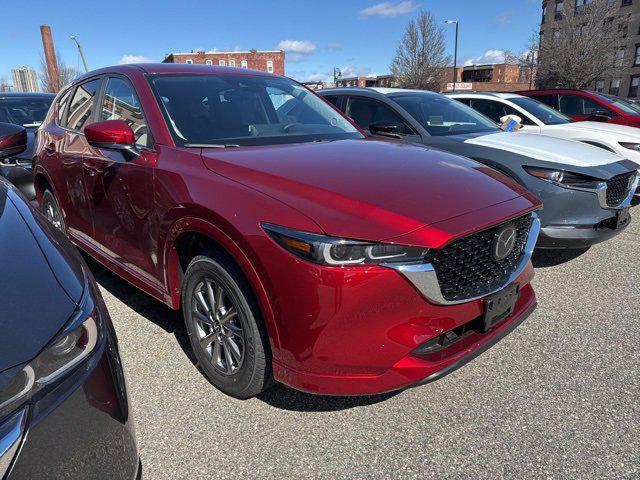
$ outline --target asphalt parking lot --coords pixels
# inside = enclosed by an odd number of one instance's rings
[[[624,234],[605,244],[598,245],[578,256],[557,251],[535,256],[538,310],[510,336],[463,368],[435,383],[391,395],[358,398],[318,397],[282,388],[245,402],[225,396],[210,385],[190,360],[184,328],[178,315],[94,263],[90,264],[100,285],[116,327],[128,379],[145,479],[207,478],[462,478],[640,478],[640,325],[637,310],[640,299],[640,207],[633,208],[634,221]]]

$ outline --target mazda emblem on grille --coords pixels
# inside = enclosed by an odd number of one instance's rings
[[[511,253],[514,247],[517,233],[515,227],[509,224],[510,225],[505,225],[498,229],[492,242],[491,253],[493,259],[497,261],[504,259]]]

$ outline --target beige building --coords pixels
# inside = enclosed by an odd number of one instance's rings
[[[13,82],[14,90],[18,92],[38,92],[39,90],[36,72],[34,69],[23,66],[12,70]]]

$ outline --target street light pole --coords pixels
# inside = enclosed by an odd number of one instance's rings
[[[88,66],[80,45],[75,35],[70,36],[70,38],[76,43],[78,51],[82,60],[85,71],[85,73],[88,72]]]
[[[457,77],[457,60],[458,38],[458,30],[459,24],[458,20],[447,20],[446,23],[449,24],[455,24],[455,38],[454,55],[453,78],[453,92],[455,93],[456,89]]]

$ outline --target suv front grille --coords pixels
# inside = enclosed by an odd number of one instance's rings
[[[456,241],[440,249],[431,251],[426,255],[425,260],[433,265],[443,297],[448,301],[459,301],[484,296],[504,286],[513,272],[517,269],[522,259],[532,223],[532,216],[528,214],[492,228],[472,234]],[[491,253],[493,241],[497,231],[501,225],[512,224],[516,230],[516,238],[514,247],[510,254],[502,260],[494,260]]]
[[[613,207],[617,206],[628,196],[632,179],[636,175],[635,171],[613,177],[607,182],[606,199],[607,204],[609,207]]]

